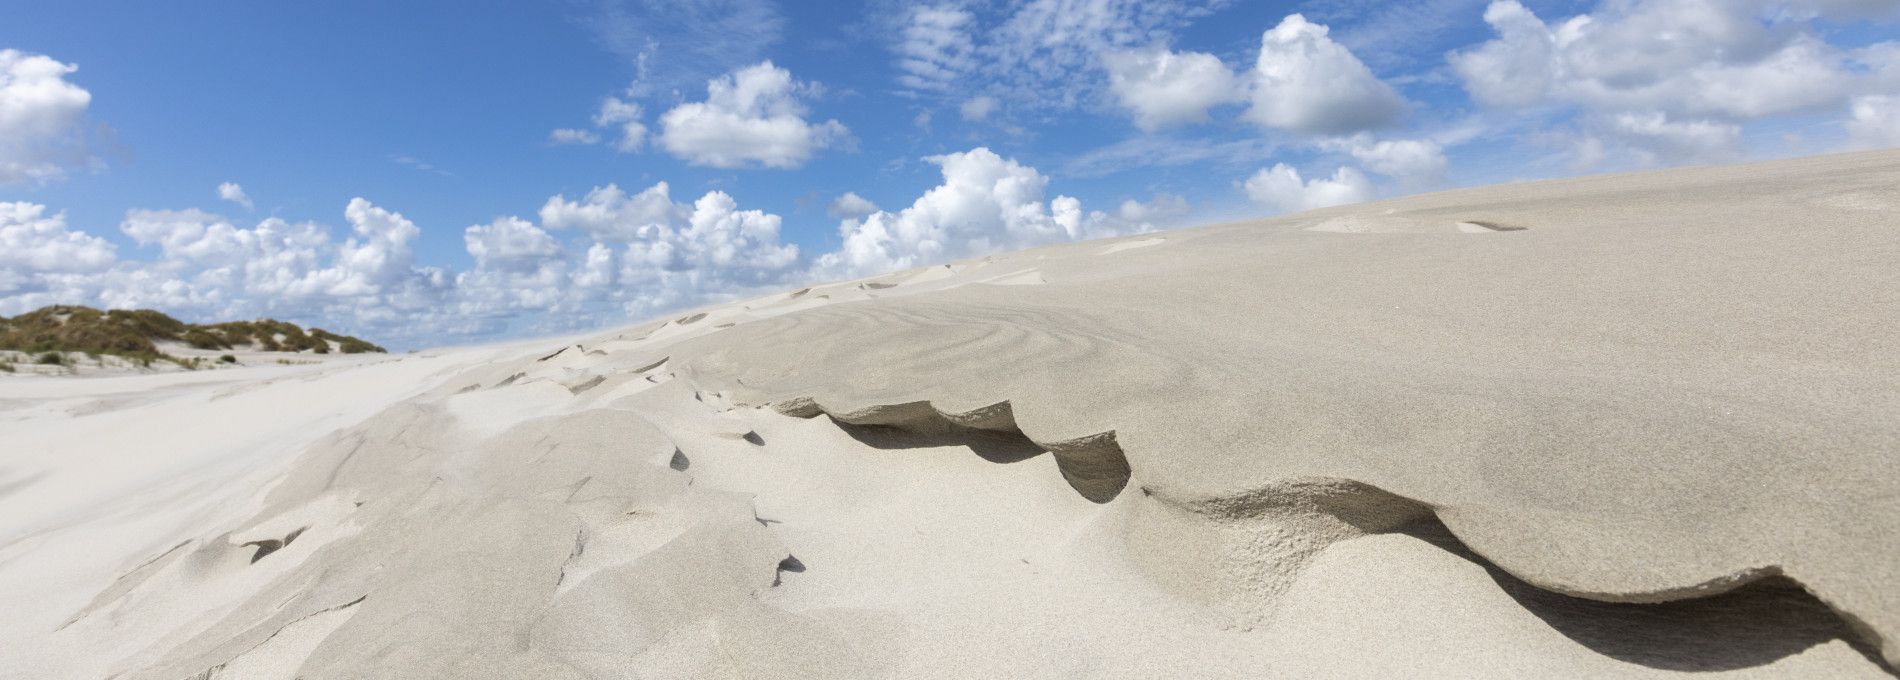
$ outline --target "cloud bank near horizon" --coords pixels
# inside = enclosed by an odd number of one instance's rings
[[[552,195],[533,218],[507,216],[463,229],[464,243],[476,266],[460,272],[417,264],[413,245],[422,229],[400,213],[358,197],[343,207],[343,232],[318,222],[267,217],[247,227],[222,214],[199,209],[131,209],[117,228],[137,245],[138,254],[121,253],[113,243],[68,224],[63,214],[31,202],[0,202],[0,316],[17,314],[49,304],[82,304],[113,308],[157,308],[192,319],[240,319],[266,316],[318,322],[412,347],[480,337],[564,332],[820,280],[857,278],[957,258],[1070,240],[1155,230],[1186,211],[1178,197],[1126,201],[1114,211],[1085,211],[1079,200],[1061,195],[1045,199],[1048,176],[979,147],[928,159],[941,169],[942,182],[905,209],[883,212],[851,193],[838,197],[844,248],[810,257],[781,239],[781,216],[741,206],[726,192],[711,190],[691,201],[677,200],[664,180],[632,194],[611,183],[575,197]],[[234,203],[242,190],[220,189],[219,195]]]

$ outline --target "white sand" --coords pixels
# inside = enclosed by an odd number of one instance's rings
[[[584,339],[447,350],[339,364],[90,379],[19,378],[0,387],[0,676],[28,678],[1366,677],[1651,677],[1693,672],[1731,677],[1884,677],[1900,652],[1900,459],[1900,151],[1475,189],[1293,216],[1002,255],[743,301]]]
[[[168,373],[232,370],[264,366],[336,366],[379,361],[388,355],[379,353],[343,354],[337,342],[329,341],[333,351],[325,354],[310,352],[279,352],[256,350],[250,344],[223,350],[200,350],[178,341],[159,341],[154,343],[160,353],[181,361],[194,362],[189,367],[171,360],[156,360],[143,364],[118,355],[97,355],[81,352],[61,352],[63,362],[58,364],[38,363],[45,353],[31,353],[0,349],[0,363],[8,367],[0,372],[0,380],[46,377],[80,377],[95,378]],[[221,361],[224,356],[232,357],[232,362]]]

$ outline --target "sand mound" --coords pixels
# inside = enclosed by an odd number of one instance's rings
[[[20,394],[47,403],[0,410],[0,427],[36,452],[0,475],[0,596],[22,614],[0,625],[0,665],[28,677],[253,678],[1662,676],[1688,671],[1744,676],[1885,677],[1900,641],[1900,516],[1892,474],[1900,436],[1900,301],[1867,292],[1900,289],[1900,220],[1864,205],[1900,205],[1900,152],[1475,189],[1105,244],[1074,244],[872,281],[839,283],[727,305],[592,338],[458,352],[326,371],[312,381],[88,384],[83,393]],[[188,419],[256,423],[241,433],[152,440],[144,448],[189,460],[157,467],[119,431]],[[279,411],[299,398],[352,409],[318,419]],[[145,464],[91,491],[85,474]]]
[[[1484,204],[1487,225],[1538,225],[1485,239],[1331,240],[1302,228],[1248,225],[1176,233],[1166,251],[1176,277],[1131,265],[1123,276],[1089,271],[1086,284],[1057,284],[1098,265],[1053,258],[1038,263],[1050,284],[1002,293],[971,285],[933,295],[814,310],[797,320],[769,320],[707,343],[692,379],[730,390],[739,404],[808,399],[847,411],[928,401],[947,411],[1013,394],[1013,418],[1025,432],[1115,433],[1142,488],[1171,498],[1223,498],[1290,479],[1337,478],[1382,488],[1430,507],[1460,539],[1507,571],[1545,589],[1604,601],[1657,602],[1719,594],[1778,574],[1800,584],[1893,660],[1900,613],[1900,563],[1885,557],[1900,536],[1900,507],[1880,501],[1900,442],[1899,308],[1850,293],[1899,286],[1900,231],[1893,220],[1798,197],[1817,181],[1890,196],[1900,184],[1894,152],[1533,184],[1453,192],[1316,215],[1305,222],[1399,225],[1475,223],[1460,204]]]

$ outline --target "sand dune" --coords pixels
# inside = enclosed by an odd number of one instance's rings
[[[0,468],[0,604],[1,674],[13,677],[232,678],[1140,677],[1591,676],[1889,677],[1900,656],[1900,511],[1892,472],[1900,459],[1900,151],[1490,187],[1104,242],[1070,244],[774,294],[583,338],[430,352],[371,363],[73,381],[22,378],[0,385],[0,438],[20,445]]]

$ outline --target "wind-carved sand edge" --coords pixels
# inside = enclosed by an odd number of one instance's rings
[[[1882,655],[1886,671],[1893,673],[1899,651],[1864,619],[1813,589],[1779,565],[1752,566],[1687,585],[1643,591],[1619,592],[1578,588],[1516,568],[1488,554],[1457,529],[1457,522],[1431,503],[1402,496],[1356,479],[1323,477],[1282,480],[1268,486],[1222,497],[1177,498],[1138,484],[1142,493],[1170,509],[1217,522],[1244,522],[1275,516],[1283,520],[1293,516],[1298,530],[1312,531],[1286,554],[1267,556],[1271,563],[1260,565],[1280,572],[1244,595],[1273,597],[1286,590],[1309,560],[1331,544],[1365,535],[1394,532],[1428,517],[1442,524],[1451,535],[1492,565],[1537,588],[1581,599],[1627,604],[1653,604],[1718,596],[1769,579],[1782,578],[1825,605],[1855,635]],[[1063,477],[1083,498],[1100,505],[1114,500],[1135,477],[1113,430],[1066,439],[1048,440],[1028,436],[1016,421],[1009,399],[966,411],[945,411],[926,400],[843,409],[830,408],[808,395],[763,404],[788,417],[811,418],[823,415],[845,425],[889,427],[914,433],[955,435],[959,430],[976,430],[1019,435],[1052,454]],[[1272,602],[1267,602],[1265,611],[1243,612],[1243,627],[1259,622],[1271,613]]]
[[[944,412],[926,401],[874,406],[853,411],[828,410],[812,398],[801,398],[774,404],[774,409],[785,415],[804,418],[826,415],[837,421],[852,425],[882,425],[915,432],[943,433],[966,429],[1020,434],[1053,455],[1064,478],[1082,496],[1095,503],[1105,503],[1114,499],[1128,483],[1131,476],[1128,462],[1111,431],[1065,440],[1037,440],[1024,434],[1016,423],[1010,403],[1006,401],[964,412]]]

